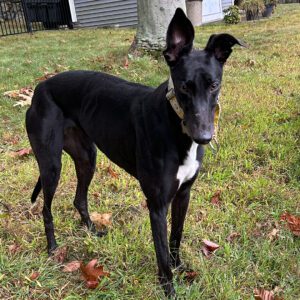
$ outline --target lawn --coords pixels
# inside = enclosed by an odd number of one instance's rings
[[[300,216],[300,72],[300,4],[278,5],[274,15],[269,19],[229,26],[220,23],[208,25],[197,29],[195,47],[203,48],[209,36],[214,33],[227,32],[249,43],[249,49],[235,48],[225,68],[221,98],[222,112],[219,136],[220,148],[216,155],[207,147],[203,168],[194,186],[182,244],[182,259],[199,274],[191,285],[179,275],[175,276],[175,286],[179,299],[214,299],[223,300],[254,299],[253,292],[255,288],[275,289],[285,300],[300,299],[300,238],[293,235],[279,218],[285,211]],[[155,86],[168,79],[168,70],[162,58],[145,57],[130,59],[128,68],[124,67],[126,54],[135,33],[134,29],[84,29],[71,31],[51,31],[0,38],[0,171],[0,299],[162,299],[163,294],[156,277],[157,270],[148,214],[143,205],[144,197],[136,180],[114,165],[102,154],[98,152],[97,171],[89,190],[90,212],[113,213],[113,222],[107,236],[99,239],[82,227],[72,203],[75,192],[76,178],[73,163],[67,155],[63,155],[63,167],[61,179],[53,204],[54,221],[59,245],[68,247],[66,261],[79,260],[87,262],[96,257],[111,276],[103,279],[96,290],[87,290],[78,272],[63,274],[61,265],[48,258],[41,211],[42,199],[41,195],[35,207],[31,208],[30,197],[38,176],[37,163],[32,155],[21,158],[11,156],[10,152],[29,147],[24,122],[26,107],[13,107],[14,101],[3,96],[5,91],[36,85],[36,79],[45,73],[70,69],[86,69],[104,71],[133,81]],[[209,260],[201,254],[202,238],[217,242],[221,246]],[[211,204],[211,197],[220,190],[219,205]],[[239,236],[231,241],[226,238],[233,232]],[[32,281],[29,276],[38,271],[39,277]]]

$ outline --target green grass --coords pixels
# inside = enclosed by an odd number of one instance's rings
[[[278,240],[270,241],[268,235],[274,226],[278,226],[280,214],[285,211],[300,215],[300,156],[299,152],[300,110],[300,21],[300,8],[298,4],[279,5],[271,19],[228,26],[220,23],[197,28],[195,46],[203,48],[211,33],[228,32],[250,44],[248,49],[235,48],[225,68],[221,100],[223,110],[220,134],[221,149],[215,156],[207,149],[203,169],[192,190],[192,198],[186,222],[182,247],[182,259],[200,274],[190,286],[177,276],[174,280],[179,299],[213,299],[224,300],[253,299],[253,288],[262,287],[270,290],[276,287],[282,288],[285,300],[300,299],[300,239],[295,237],[281,224]],[[54,201],[53,209],[58,243],[69,247],[67,261],[78,259],[86,261],[96,258],[111,272],[110,278],[104,280],[96,290],[87,290],[82,282],[78,273],[66,274],[61,272],[61,266],[48,259],[45,248],[46,244],[41,213],[42,197],[38,200],[37,214],[30,214],[30,196],[38,175],[37,165],[32,155],[22,160],[10,157],[8,152],[29,146],[24,125],[25,108],[13,107],[13,101],[2,96],[5,91],[36,84],[35,79],[47,71],[70,69],[90,69],[108,72],[133,81],[155,86],[168,78],[168,70],[162,58],[156,60],[148,56],[130,60],[128,70],[123,67],[126,54],[135,33],[132,29],[84,29],[71,31],[38,32],[33,35],[10,36],[0,39],[0,172],[0,299],[161,299],[163,294],[156,277],[156,263],[147,211],[140,206],[144,198],[137,181],[115,166],[111,167],[119,174],[119,178],[112,178],[106,170],[110,163],[102,154],[98,155],[97,170],[89,192],[89,211],[112,212],[114,216],[113,225],[107,237],[98,239],[81,226],[72,204],[76,185],[76,178],[73,163],[67,155],[63,155],[63,167],[61,179]],[[216,242],[222,246],[209,261],[203,257],[200,250],[203,237]],[[221,189],[221,204],[219,208],[210,203],[211,195]],[[242,236],[233,243],[226,242],[226,237],[232,232],[237,232]],[[21,246],[20,252],[13,254],[9,253],[8,246],[15,243]],[[34,270],[41,274],[37,281],[27,279]],[[3,204],[7,204],[11,210],[9,215],[3,213]]]

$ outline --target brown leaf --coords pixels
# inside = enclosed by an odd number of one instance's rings
[[[91,195],[93,195],[95,199],[100,198],[100,193],[99,192],[95,192]]]
[[[290,230],[295,236],[300,237],[300,217],[294,216],[286,212],[281,215],[280,220],[285,221],[286,221],[288,226]]]
[[[221,191],[219,190],[217,190],[213,196],[212,195],[211,202],[212,204],[218,206],[220,206],[220,201]]]
[[[269,240],[272,241],[278,238],[278,234],[280,230],[277,228],[273,228],[272,230],[268,235]]]
[[[96,212],[92,212],[90,215],[90,217],[93,223],[99,228],[107,227],[111,226],[112,222],[111,220],[112,216],[112,213],[107,213],[101,214]]]
[[[124,68],[127,69],[129,65],[129,62],[127,56],[125,57]]]
[[[8,97],[11,98],[17,99],[19,94],[19,90],[11,90],[13,91],[8,91],[3,93],[3,95]]]
[[[20,105],[21,106],[29,105],[31,104],[31,100],[34,92],[32,88],[33,87],[24,87],[19,90],[14,90],[5,92],[4,95],[10,98],[18,100],[14,106]]]
[[[37,279],[40,275],[40,273],[35,271],[36,272],[34,272],[30,275],[29,279],[33,281]]]
[[[228,237],[226,239],[229,243],[234,241],[236,239],[240,237],[240,234],[237,232],[234,232],[230,233]]]
[[[63,246],[58,248],[54,251],[52,257],[51,255],[52,260],[58,263],[63,263],[66,258],[67,254],[67,246]]]
[[[112,166],[108,166],[107,171],[112,177],[117,178],[118,178],[118,174],[110,167]]]
[[[56,72],[46,72],[48,71],[44,72],[44,75],[35,79],[35,80],[41,82],[39,81],[43,81],[47,79],[52,77],[58,73]]]
[[[143,209],[147,209],[148,207],[147,202],[148,201],[144,200],[141,202],[141,206]]]
[[[209,258],[220,246],[217,244],[208,240],[203,239],[205,240],[201,241],[203,242],[203,247],[202,245],[201,250],[205,257]]]
[[[15,254],[19,252],[21,250],[21,246],[15,243],[13,244],[8,246],[8,249],[11,254]]]
[[[99,283],[97,280],[89,280],[91,281],[86,281],[86,284],[87,288],[92,289],[98,288],[97,287]]]
[[[18,157],[24,157],[30,155],[32,153],[32,149],[30,148],[23,148],[25,149],[21,149],[17,151],[11,152],[10,151],[10,156],[15,158]]]
[[[274,292],[273,291],[269,291],[261,288],[259,289],[255,289],[254,292],[254,296],[255,300],[283,300],[283,298],[278,296],[274,296]]]
[[[86,265],[84,265],[81,261],[80,265],[80,269],[82,273],[83,279],[85,280],[87,288],[94,289],[98,286],[99,281],[101,277],[107,276],[111,275],[107,272],[103,271],[103,266],[96,266],[97,264],[97,259],[93,259]]]
[[[187,273],[186,271],[184,278],[188,283],[192,283],[198,275],[198,273],[194,271],[188,271]]]
[[[77,260],[73,261],[72,261],[64,265],[64,267],[62,271],[63,272],[72,272],[77,271],[80,267],[81,262]]]

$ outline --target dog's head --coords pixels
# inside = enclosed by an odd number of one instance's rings
[[[183,121],[188,133],[194,141],[200,144],[206,144],[210,142],[214,133],[214,114],[221,85],[223,66],[232,51],[232,47],[236,44],[244,46],[242,42],[228,34],[211,35],[204,50],[200,51],[196,50],[192,51],[194,36],[194,29],[190,21],[182,10],[178,8],[175,13],[168,27],[166,40],[167,48],[163,53],[166,61],[170,68],[171,77],[173,81],[177,101],[184,113]]]

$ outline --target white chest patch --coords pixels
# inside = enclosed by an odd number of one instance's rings
[[[176,177],[179,181],[179,184],[178,189],[180,188],[181,184],[189,180],[194,176],[197,171],[199,167],[199,163],[196,158],[197,156],[198,143],[193,142],[190,148],[187,153],[187,155],[184,160],[183,164],[179,166]]]

